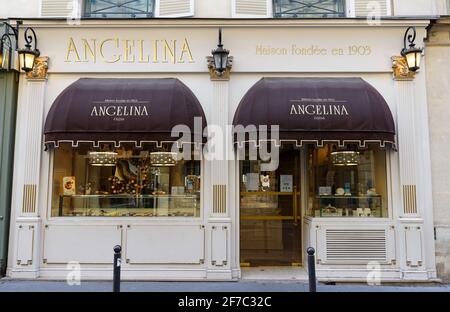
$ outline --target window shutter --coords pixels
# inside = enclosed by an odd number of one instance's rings
[[[185,17],[194,15],[194,0],[155,0],[155,17]]]
[[[232,2],[233,12],[232,17],[262,18],[269,17],[271,7],[269,1],[271,0],[233,0]]]
[[[71,15],[74,2],[74,0],[41,0],[41,16],[44,17],[67,17]]]
[[[375,14],[379,14],[380,16],[384,16],[391,15],[390,0],[355,0],[355,14],[357,17],[361,17],[374,16]]]

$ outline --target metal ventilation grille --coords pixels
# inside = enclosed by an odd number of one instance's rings
[[[213,185],[213,213],[224,214],[226,213],[226,185]]]
[[[403,197],[404,213],[407,214],[417,214],[417,206],[416,185],[403,185]]]
[[[27,184],[25,185],[24,186],[23,193],[22,212],[25,213],[35,213],[36,211],[36,185],[34,184]]]
[[[267,0],[236,0],[235,3],[236,9],[235,7],[236,13],[236,14],[255,15],[259,15],[266,16],[267,14]]]
[[[366,263],[370,261],[376,261],[387,262],[386,238],[386,234],[385,230],[346,230],[326,229],[326,252],[327,262],[337,262],[344,261],[347,263]]]
[[[67,17],[71,14],[73,6],[74,1],[72,0],[42,0],[41,5],[41,15],[44,17]]]
[[[160,2],[160,16],[170,15],[181,14],[186,14],[190,12],[191,10],[191,0],[163,0],[161,1]]]
[[[377,15],[384,16],[389,15],[387,1],[385,0],[356,0],[355,3],[355,15],[359,17],[364,17]]]

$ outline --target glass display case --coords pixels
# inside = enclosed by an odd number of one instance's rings
[[[91,195],[61,195],[59,202],[58,216],[94,216],[151,217],[176,216],[185,217],[199,217],[199,211],[200,193],[190,195]]]
[[[307,215],[314,217],[376,217],[380,218],[388,216],[387,201],[387,186],[386,151],[375,147],[370,147],[366,149],[359,149],[355,146],[349,145],[343,148],[328,144],[323,147],[310,147],[308,159],[308,179],[309,189]]]
[[[382,199],[380,195],[375,195],[373,196],[317,196],[315,206],[320,208],[315,210],[315,217],[382,217]]]
[[[152,149],[140,149],[132,146],[116,148],[106,146],[99,150],[95,150],[90,146],[80,146],[76,148],[66,144],[62,144],[55,152],[53,174],[52,217],[72,217],[76,216],[95,217],[200,217],[200,192],[201,168],[199,160],[177,159],[175,153]]]

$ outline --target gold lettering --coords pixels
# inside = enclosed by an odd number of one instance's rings
[[[138,40],[139,59],[139,62],[142,63],[149,63],[150,59],[149,55],[146,55],[144,60],[144,40]]]
[[[154,40],[153,45],[153,63],[158,63],[158,40]]]
[[[135,44],[134,40],[123,40],[124,48],[124,55],[123,62],[126,63],[134,63],[135,61],[135,57],[133,53],[132,54],[132,49],[135,45]]]
[[[115,63],[119,61],[120,61],[121,56],[115,54],[112,56],[116,58],[109,60],[105,57],[104,52],[104,45],[108,42],[114,41],[116,48],[119,48],[119,39],[117,38],[113,39],[109,38],[102,41],[100,45],[100,54],[106,63]]]
[[[84,62],[88,62],[88,51],[92,58],[94,63],[96,63],[96,39],[91,39],[92,43],[93,43],[93,47],[91,47],[89,43],[86,39],[82,39],[83,44],[84,48]]]
[[[183,44],[179,60],[178,59],[178,63],[184,63],[183,57],[186,52],[189,58],[189,62],[192,63],[194,62],[193,58],[188,42],[187,38],[185,38],[183,42]]]
[[[164,40],[164,58],[163,63],[167,63],[168,62],[167,58],[168,54],[169,51],[171,61],[174,65],[176,61],[175,54],[176,44],[176,40],[169,40],[172,42],[172,46],[170,46],[167,40]]]
[[[71,60],[69,60],[70,54],[73,53],[75,54],[75,62],[79,62],[81,61],[75,44],[73,39],[72,36],[69,40],[69,42],[67,50],[66,58],[66,62],[71,62]]]

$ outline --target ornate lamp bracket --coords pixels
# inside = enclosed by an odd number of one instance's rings
[[[206,57],[207,61],[207,65],[209,70],[210,75],[210,79],[213,81],[228,81],[230,78],[230,74],[233,63],[233,57],[229,55],[227,62],[226,70],[222,72],[217,71],[215,67],[214,59],[211,55]]]
[[[47,79],[49,57],[45,56],[41,56],[43,57],[37,57],[35,60],[34,65],[32,71],[26,73],[26,78],[30,80],[43,80]]]
[[[402,56],[395,56],[391,57],[392,62],[393,74],[394,80],[414,80],[415,76],[415,72],[414,72],[409,69],[406,57]]]

